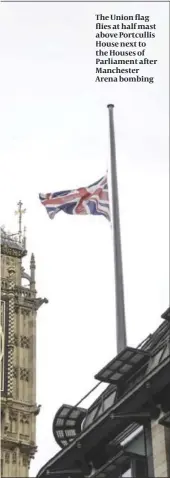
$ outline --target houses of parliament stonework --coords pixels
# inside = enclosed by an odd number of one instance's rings
[[[26,273],[22,264],[23,257],[27,254],[25,240],[22,236],[21,229],[21,209],[22,203],[19,201],[19,233],[13,235],[4,231],[3,227],[1,230],[1,308],[0,339],[1,345],[0,349],[1,365],[1,477],[25,477],[29,476],[30,460],[34,457],[36,450],[36,417],[39,412],[39,408],[36,403],[36,320],[37,312],[41,305],[48,300],[38,298],[36,293],[35,272],[35,259],[32,253],[30,263],[30,272]]]

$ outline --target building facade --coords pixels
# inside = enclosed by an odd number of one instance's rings
[[[98,382],[96,388],[102,384],[106,385],[104,390],[88,409],[82,408],[83,398],[76,406],[62,405],[54,417],[53,428],[54,437],[61,450],[42,467],[37,476],[41,478],[49,477],[54,478],[122,478],[128,477],[137,478],[170,477],[170,308],[161,316],[164,320],[156,331],[148,337],[137,348],[127,347],[102,369],[95,377]]]
[[[35,278],[35,260],[32,253],[30,264],[30,274],[25,273],[22,263],[22,259],[26,255],[25,240],[21,238],[21,234],[17,235],[7,234],[2,228],[1,233],[1,320],[0,325],[1,347],[1,476],[10,477],[28,477],[31,457],[32,459],[36,451],[36,416],[39,412],[39,408],[36,403],[36,319],[37,311],[43,302],[47,302],[46,299],[37,298]]]

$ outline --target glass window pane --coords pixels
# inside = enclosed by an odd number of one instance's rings
[[[116,391],[113,391],[115,392],[111,392],[113,393],[109,395],[104,401],[104,410],[106,410],[113,405],[115,396],[116,395]]]
[[[102,377],[105,378],[106,378],[111,374],[111,370],[107,369],[106,370],[102,372]]]
[[[66,440],[62,440],[62,442],[61,440],[62,446],[67,446],[68,444],[68,443]]]
[[[124,352],[121,358],[124,363],[126,360],[128,361],[131,357],[132,355],[132,352],[128,350],[125,352]]]
[[[104,411],[104,404],[102,403],[98,410],[96,417],[96,418],[101,415]]]
[[[118,369],[122,364],[123,366],[123,362],[119,360],[116,360],[116,362],[115,360],[113,364],[110,364],[110,369],[113,370]]]
[[[63,438],[64,436],[64,432],[62,430],[58,430],[57,429],[56,434],[58,438]]]
[[[70,409],[65,407],[61,410],[60,414],[61,418],[63,416],[66,416],[69,410]]]
[[[151,361],[151,369],[155,367],[159,364],[159,361],[163,351],[163,349],[162,349],[158,352],[157,352],[156,356],[155,354]]]
[[[131,468],[129,468],[126,472],[121,475],[121,478],[131,478],[132,477]]]
[[[126,364],[122,366],[119,370],[121,373],[125,373],[131,370],[132,368],[132,366],[130,365]]]
[[[139,353],[135,354],[130,358],[130,362],[134,364],[138,363],[143,358],[143,354],[137,354]]]
[[[145,449],[144,438],[144,434],[142,430],[138,435],[133,438],[132,439],[126,446],[125,444],[127,452],[131,452],[140,455],[145,455]]]
[[[72,437],[76,436],[76,434],[75,430],[65,430],[65,435],[68,437]]]
[[[79,415],[79,410],[73,410],[69,415],[69,417],[73,418],[77,418]]]
[[[119,380],[122,376],[122,374],[117,372],[116,371],[113,375],[112,374],[110,378],[109,376],[110,380],[111,381]]]
[[[69,426],[73,426],[74,428],[75,424],[75,420],[72,420],[68,419],[65,421],[65,425],[66,427]]]
[[[148,475],[147,470],[147,464],[146,460],[134,459],[136,460],[132,460],[132,464],[133,476],[134,476],[138,478],[147,478]]]
[[[94,408],[91,412],[90,411],[84,423],[84,427],[86,428],[89,424],[91,424],[93,420],[96,413],[98,407]]]
[[[56,421],[56,425],[59,426],[63,425],[64,421],[64,419],[58,418]]]
[[[161,358],[161,363],[163,361],[168,354],[169,352],[168,353],[169,349],[169,346],[166,345],[164,349],[163,354]]]

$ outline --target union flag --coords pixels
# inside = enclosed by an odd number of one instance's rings
[[[43,193],[39,194],[39,198],[41,202],[45,207],[51,220],[58,212],[62,211],[68,214],[81,214],[85,215],[89,214],[96,215],[101,215],[105,216],[109,221],[110,219],[109,201],[108,194],[108,187],[107,176],[103,176],[100,180],[87,187],[82,187],[76,190],[70,190],[58,192],[42,194]]]

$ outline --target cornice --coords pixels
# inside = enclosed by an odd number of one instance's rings
[[[18,401],[15,399],[5,397],[1,397],[1,407],[2,409],[9,408],[19,411],[27,413],[31,413],[35,415],[39,413],[40,407],[36,403],[34,404],[30,403],[30,404],[19,401]]]
[[[26,454],[32,458],[33,458],[37,450],[37,447],[34,442],[28,443],[23,443],[18,439],[5,436],[1,438],[1,448],[7,448],[13,450],[17,447],[19,448],[21,452]]]
[[[27,255],[27,251],[22,249],[22,250],[11,247],[6,244],[1,244],[1,254],[3,254],[9,256],[21,258]]]
[[[45,298],[36,297],[36,290],[32,291],[33,290],[23,287],[15,286],[14,289],[10,290],[8,284],[8,280],[6,279],[1,279],[2,300],[4,298],[10,299],[9,298],[9,297],[12,293],[14,295],[15,307],[15,309],[20,308],[30,309],[35,311],[36,312],[43,304],[47,304],[48,300]]]

